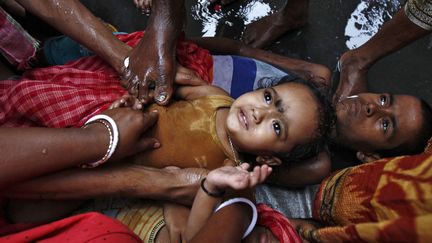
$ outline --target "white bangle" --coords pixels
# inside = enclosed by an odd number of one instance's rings
[[[248,199],[246,198],[233,198],[224,202],[215,209],[215,212],[229,205],[236,203],[244,203],[249,205],[252,209],[253,213],[251,222],[249,226],[243,235],[242,239],[246,238],[252,231],[256,224],[257,220],[257,209],[254,203]]]
[[[108,130],[110,139],[110,142],[107,151],[103,157],[99,160],[95,162],[80,165],[81,168],[93,168],[100,165],[104,163],[111,158],[115,151],[118,144],[119,137],[119,133],[118,128],[114,120],[110,117],[106,115],[97,115],[92,117],[87,121],[86,121],[85,125],[87,125],[93,122],[99,122],[103,124]]]

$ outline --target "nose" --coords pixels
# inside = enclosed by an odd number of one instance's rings
[[[388,112],[387,107],[383,107],[377,104],[373,103],[368,103],[365,107],[365,109],[364,110],[367,117],[370,117],[377,113],[385,113],[385,114],[389,113],[389,110]]]
[[[253,107],[252,115],[255,122],[257,124],[261,123],[266,117],[267,116],[272,113],[272,108],[268,107],[255,107],[254,109]]]

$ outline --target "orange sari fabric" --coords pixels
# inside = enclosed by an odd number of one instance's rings
[[[432,155],[428,149],[422,154],[411,156],[403,156],[379,160],[375,162],[344,169],[333,174],[322,182],[314,203],[314,219],[327,226],[319,229],[301,229],[302,236],[311,241],[322,242],[390,242],[398,241],[405,242],[432,242],[432,232],[431,228],[432,222]]]

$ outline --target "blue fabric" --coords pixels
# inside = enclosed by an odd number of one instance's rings
[[[256,76],[256,71],[257,69],[255,61],[253,59],[236,56],[232,56],[233,60],[233,74],[231,86],[231,96],[235,99],[241,95],[245,93],[253,90]]]

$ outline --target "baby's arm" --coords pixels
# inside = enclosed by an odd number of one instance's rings
[[[229,166],[225,166],[210,172],[204,181],[195,198],[190,214],[186,231],[186,237],[188,240],[193,239],[199,242],[199,239],[212,239],[212,237],[221,237],[221,234],[228,239],[233,239],[230,237],[238,238],[238,242],[251,221],[250,218],[251,214],[246,204],[233,204],[224,208],[216,213],[213,212],[222,200],[221,196],[226,189],[240,190],[252,188],[261,183],[268,177],[272,169],[266,165],[259,167],[255,167],[252,172],[247,171],[249,164],[243,164],[237,167]],[[245,213],[249,217],[244,217]]]
[[[225,92],[225,91],[218,87],[209,85],[204,85],[206,86],[181,86],[177,88],[176,93],[175,93],[177,98],[185,100],[193,100],[204,96],[213,95],[224,95],[229,96],[229,94]]]
[[[202,47],[219,54],[236,55],[253,58],[262,61],[269,63],[282,69],[296,74],[306,80],[311,80],[320,82],[326,85],[329,85],[331,75],[331,71],[326,66],[280,55],[267,51],[250,47],[239,41],[221,37],[216,37],[200,38],[196,37],[190,39]]]

